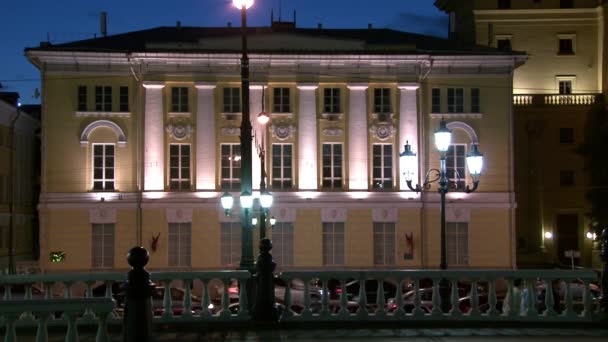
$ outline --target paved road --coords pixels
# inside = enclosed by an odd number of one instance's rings
[[[158,331],[157,342],[170,341],[186,341],[267,342],[328,342],[332,341],[341,342],[415,342],[429,341],[436,342],[495,341],[507,342],[548,341],[608,341],[608,327],[604,329],[563,329],[529,328],[447,329],[314,329],[304,329],[248,331],[196,332],[186,332]],[[95,342],[95,335],[91,333],[80,334],[80,342]],[[55,333],[50,336],[49,341],[54,342],[64,341],[64,337]],[[119,332],[113,332],[111,338],[112,342],[122,341]],[[33,336],[24,336],[20,334],[19,341],[33,341]]]

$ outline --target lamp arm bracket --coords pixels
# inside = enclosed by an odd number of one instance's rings
[[[465,192],[467,193],[471,193],[475,191],[478,187],[479,181],[475,181],[473,182],[473,186],[471,189],[469,185],[466,186]]]

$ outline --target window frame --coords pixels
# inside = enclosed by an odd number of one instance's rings
[[[221,143],[220,148],[221,163],[220,166],[220,186],[222,190],[231,191],[236,191],[240,190],[241,184],[241,163],[240,144],[236,143]],[[229,154],[224,154],[224,148],[229,148]],[[238,152],[238,161],[236,158]],[[237,168],[239,172],[236,172]],[[227,173],[225,176],[225,170]]]
[[[178,223],[176,222],[168,222],[167,241],[167,265],[170,267],[191,267],[192,263],[192,222],[186,222]],[[174,246],[177,242],[177,250],[173,250]]]
[[[322,254],[323,266],[342,266],[346,264],[346,250],[345,241],[346,231],[344,222],[322,222]],[[340,243],[342,249],[339,251]]]
[[[241,113],[241,89],[238,87],[223,87],[223,113],[227,113],[234,114]]]
[[[169,189],[172,191],[190,191],[192,183],[191,146],[191,144],[187,143],[170,143],[169,146]],[[182,177],[183,171],[186,167],[183,159],[185,155],[182,150],[183,146],[188,148],[188,156],[187,154],[188,161],[187,165],[188,173],[188,178]],[[178,147],[178,152],[177,156],[172,155],[172,149],[173,145]],[[177,178],[172,176],[172,171],[177,168],[178,176]],[[177,159],[177,166],[174,166],[172,162],[174,157],[178,158]],[[177,187],[173,186],[177,183]],[[183,186],[187,184],[187,187]]]
[[[242,233],[241,221],[237,222],[221,222],[220,227],[220,261],[223,266],[227,267],[238,266],[240,262],[242,251],[241,239]]]
[[[470,262],[469,244],[469,237],[468,222],[446,222],[446,260],[449,267],[468,267]],[[453,241],[455,237],[457,241]]]
[[[389,190],[393,190],[394,174],[395,161],[393,143],[374,143],[372,146],[372,186],[375,191]],[[390,166],[385,165],[387,157],[390,157]],[[386,170],[390,170],[390,178],[386,177],[385,174]],[[390,146],[390,155],[387,155],[385,148]],[[380,177],[376,176],[376,171],[380,169]],[[377,154],[376,148],[380,148],[380,154]],[[376,161],[380,161],[379,165]]]
[[[557,41],[557,55],[560,56],[571,56],[576,55],[576,34],[558,34],[556,35]],[[562,41],[570,41],[570,50],[564,50],[561,48],[565,46],[562,45]]]
[[[396,226],[395,222],[373,222],[373,240],[374,266],[392,266],[396,265]]]
[[[392,114],[392,103],[391,99],[392,93],[391,88],[385,87],[374,88],[373,98],[374,109],[374,113],[379,114]]]
[[[344,144],[342,143],[327,142],[322,144],[321,149],[322,161],[322,189],[342,189],[344,180]],[[329,155],[326,155],[325,150],[326,145],[331,149]],[[339,146],[340,150],[338,155],[336,152],[335,148]],[[326,176],[325,171],[329,169],[329,176]],[[337,170],[339,169],[340,176],[336,176]],[[329,165],[326,164],[327,158],[329,158]],[[325,181],[329,182],[327,185]]]
[[[171,87],[171,112],[178,113],[186,113],[190,112],[189,107],[189,87],[179,87]]]
[[[275,190],[291,190],[294,186],[294,168],[293,164],[294,154],[293,144],[289,143],[272,143],[272,153],[271,168],[272,172],[271,176],[271,187]],[[279,155],[280,165],[275,165],[276,157],[276,152],[275,147],[280,147],[280,153]],[[290,149],[289,157],[285,153],[285,149],[288,145]],[[288,176],[285,168],[289,168],[290,173]],[[289,158],[291,162],[288,166],[286,158]],[[280,173],[276,171],[280,169]]]
[[[273,257],[277,264],[281,266],[294,266],[294,246],[295,224],[292,222],[277,222],[272,229],[272,241],[273,245],[272,252]]]
[[[323,113],[332,114],[338,114],[342,113],[341,96],[341,88],[335,87],[323,88]]]
[[[91,268],[94,269],[114,269],[115,261],[116,236],[115,223],[93,223],[91,227]],[[106,256],[106,248],[109,244],[111,251],[108,257]],[[102,256],[97,256],[95,252],[100,252]],[[106,232],[108,228],[112,231],[110,233]],[[96,228],[102,231],[96,233]],[[106,264],[109,258],[110,261]]]
[[[120,86],[119,89],[119,111],[122,112],[129,112],[130,110],[129,97],[129,87],[127,86]]]
[[[112,86],[95,86],[95,107],[96,111],[101,112],[112,112]]]
[[[456,143],[452,143],[449,147],[446,153],[446,175],[448,179],[448,187],[453,191],[465,191],[467,182],[467,171],[468,173],[466,162],[467,144]],[[463,154],[459,156],[457,147],[463,147]],[[458,169],[464,169],[463,175],[459,175]],[[451,157],[453,160],[453,166],[449,166],[450,162],[449,161]],[[450,172],[453,171],[453,177],[450,177]],[[452,149],[453,153],[450,153],[450,149]],[[456,177],[457,173],[460,177]]]
[[[288,87],[274,87],[273,90],[273,113],[291,113],[291,89]]]
[[[434,113],[441,113],[441,88],[432,88],[431,93],[431,112]]]
[[[574,92],[576,85],[576,76],[574,75],[557,75],[559,76],[555,76],[555,85],[557,94],[562,95],[570,95],[574,94]],[[562,83],[570,83],[570,92],[568,93],[562,93]]]
[[[448,113],[464,113],[464,88],[447,88],[447,93]]]
[[[91,161],[92,169],[91,167],[92,187],[93,191],[116,191],[116,159],[116,144],[112,143],[92,143],[92,157]],[[107,152],[106,150],[108,146],[112,146],[112,166],[107,166],[108,158]],[[102,157],[102,166],[96,166],[96,157]],[[102,146],[102,154],[99,156],[96,153],[96,146]],[[95,174],[96,169],[101,169],[102,174],[101,178],[97,178]],[[106,177],[107,172],[111,169],[113,177]],[[101,182],[101,189],[96,186],[96,182]]]
[[[473,87],[475,88],[470,88],[470,109],[471,113],[480,113],[481,111],[480,102],[481,104],[481,92],[480,88]]]
[[[81,85],[77,87],[77,111],[84,112],[88,111],[88,87],[83,85]]]

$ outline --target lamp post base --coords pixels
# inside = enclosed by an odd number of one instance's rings
[[[275,302],[274,283],[274,277],[273,273],[277,264],[272,259],[270,252],[272,248],[272,244],[270,240],[266,238],[260,240],[260,246],[259,244],[260,253],[257,260],[256,266],[257,272],[256,279],[257,283],[255,301],[252,312],[253,318],[257,321],[261,321],[274,322],[278,321],[278,313]]]

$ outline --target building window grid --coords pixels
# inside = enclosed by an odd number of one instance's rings
[[[188,105],[188,87],[172,87],[171,90],[171,112],[189,112]]]
[[[330,189],[341,189],[343,180],[343,145],[340,143],[324,143],[322,147],[323,156],[322,154],[323,167],[322,174],[323,177],[322,182],[323,188]]]
[[[222,190],[229,190],[236,191],[240,189],[241,165],[241,157],[240,144],[221,144],[221,186]]]
[[[395,223],[389,222],[374,222],[374,265],[395,265]]]
[[[170,144],[170,190],[190,190],[190,144]]]
[[[324,113],[341,113],[341,107],[340,88],[324,88]]]
[[[439,88],[433,88],[432,91],[432,97],[431,95],[432,101],[432,107],[431,111],[434,113],[441,113],[441,89]]]
[[[345,236],[344,222],[323,222],[323,266],[339,266],[345,264],[345,250],[344,246]]]
[[[114,144],[93,144],[93,190],[115,190],[115,148]]]
[[[446,254],[447,262],[449,267],[460,266],[468,266],[469,262],[468,239],[468,223],[464,222],[447,222],[446,227]]]
[[[175,267],[191,267],[191,223],[168,223],[168,266]]]
[[[448,113],[460,113],[464,112],[464,88],[448,88]]]
[[[113,268],[114,266],[115,233],[115,224],[92,224],[92,268]]]
[[[560,80],[558,81],[558,85],[559,89],[558,90],[560,95],[568,95],[572,94],[572,81],[570,80]]]
[[[466,144],[451,144],[446,153],[446,169],[449,189],[460,191],[465,191],[466,175]]]
[[[373,187],[378,190],[387,189],[392,189],[393,185],[393,148],[392,144],[373,144]]]
[[[374,88],[374,113],[378,113],[383,114],[390,113],[392,112],[390,94],[391,96],[391,92],[390,88]]]
[[[574,54],[574,40],[571,38],[559,38],[559,42],[558,51],[559,54],[567,55],[571,55]]]
[[[273,88],[273,113],[291,113],[290,106],[290,88]]]
[[[223,113],[240,113],[241,111],[240,88],[236,87],[231,87],[229,88],[224,88],[223,95]]]
[[[221,225],[221,262],[223,266],[235,266],[239,264],[241,256],[241,226],[240,222],[223,222]]]
[[[511,51],[512,49],[512,44],[511,39],[507,38],[498,38],[496,41],[496,48],[504,51]]]
[[[286,266],[294,266],[294,226],[293,222],[277,222],[272,229],[272,241],[273,245],[272,252],[273,257],[277,265]]]
[[[112,87],[108,86],[95,86],[95,105],[96,111],[100,111],[111,112],[112,110]]]
[[[480,89],[478,88],[471,88],[471,94],[470,92],[471,98],[471,112],[474,113],[480,113],[481,110],[480,105]]]
[[[125,86],[121,86],[119,89],[119,111],[122,112],[129,112],[129,88]]]
[[[293,168],[292,164],[293,154],[292,156],[293,149],[292,144],[272,144],[272,189],[291,189],[293,185],[293,174],[292,176]]]
[[[85,86],[78,86],[77,99],[78,97],[78,111],[82,111],[83,112],[88,110],[87,101],[87,87]]]

